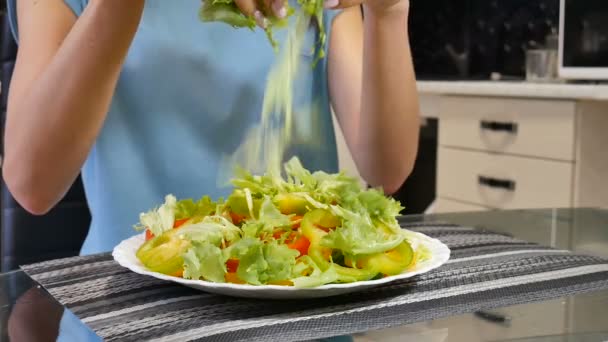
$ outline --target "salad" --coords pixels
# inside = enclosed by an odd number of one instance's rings
[[[140,221],[134,228],[145,231],[145,241],[136,253],[138,259],[151,271],[182,278],[222,283],[293,286],[303,288],[315,287],[327,284],[363,281],[401,274],[430,256],[418,235],[399,227],[396,217],[403,208],[396,200],[386,197],[380,190],[362,188],[356,180],[341,173],[309,172],[296,157],[284,164],[285,177],[275,174],[254,175],[240,168],[233,180],[234,190],[227,198],[214,201],[207,196],[195,201],[191,199],[178,200],[172,195],[166,196],[164,204],[140,216]]]
[[[247,28],[253,31],[256,27],[256,23],[255,19],[242,13],[234,0],[203,0],[199,12],[199,19],[203,22],[219,22],[227,24],[235,28]],[[317,59],[324,58],[324,52],[323,48],[326,42],[326,36],[323,23],[324,7],[323,8],[324,0],[297,0],[299,7],[298,15],[308,18],[314,18],[319,28],[319,48],[317,51]],[[290,4],[285,0],[285,6],[287,13],[286,18],[277,18],[273,16],[269,16],[265,31],[270,43],[275,50],[278,50],[278,43],[274,37],[274,30],[288,27],[289,21],[287,20],[297,12]],[[261,1],[257,3],[268,9],[268,2]]]

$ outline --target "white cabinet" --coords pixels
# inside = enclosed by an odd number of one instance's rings
[[[608,207],[608,100],[595,101],[571,99],[495,96],[473,96],[453,94],[427,96],[422,97],[432,99],[432,111],[438,111],[439,125],[439,137],[437,179],[437,198],[433,212],[450,212],[495,209],[542,208],[557,207]]]
[[[508,155],[440,147],[438,153],[437,193],[441,197],[457,199],[487,207],[506,209],[538,207],[570,207],[572,195],[571,188],[573,168],[573,163],[544,160]]]
[[[575,103],[570,101],[533,100],[525,99],[460,97],[447,96],[440,99],[440,121],[439,141],[442,146],[458,147],[484,151],[569,161],[574,160],[575,110]]]

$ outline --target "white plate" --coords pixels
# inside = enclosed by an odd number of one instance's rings
[[[145,240],[145,235],[141,234],[123,241],[116,246],[112,254],[114,258],[120,265],[129,269],[134,272],[164,280],[181,284],[196,289],[212,293],[237,297],[265,299],[297,299],[326,297],[360,291],[388,283],[412,277],[432,270],[447,262],[450,256],[450,249],[440,241],[418,233],[414,233],[419,236],[422,244],[430,249],[432,257],[428,260],[419,263],[412,269],[400,275],[374,280],[342,284],[331,284],[313,288],[300,288],[270,285],[261,286],[245,285],[226,283],[217,283],[199,280],[191,280],[165,275],[147,270],[136,256],[136,252]]]

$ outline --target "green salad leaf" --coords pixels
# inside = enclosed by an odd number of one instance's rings
[[[202,5],[199,11],[199,19],[203,22],[221,22],[229,25],[235,28],[247,28],[254,31],[256,24],[255,18],[243,14],[233,0],[203,0]],[[313,17],[317,20],[320,32],[319,37],[319,43],[320,47],[317,56],[317,60],[325,57],[324,47],[326,43],[326,35],[323,22],[323,0],[298,0],[302,10],[301,13],[307,16]],[[277,51],[279,45],[274,36],[275,30],[287,27],[289,23],[289,18],[295,14],[297,11],[286,2],[285,3],[287,14],[285,18],[278,18],[270,15],[267,19],[267,27],[265,31],[269,41],[272,47]],[[264,4],[262,1],[257,3]]]
[[[184,255],[184,278],[197,280],[202,279],[206,279],[215,282],[224,282],[224,277],[226,270],[224,256],[220,248],[208,242],[200,242],[193,245]]]
[[[232,258],[240,260],[237,272],[238,277],[250,284],[259,285],[270,282],[290,279],[297,257],[299,253],[275,242],[266,242],[250,237],[245,237],[227,249],[226,252],[227,259]]]
[[[172,195],[166,195],[164,204],[159,207],[159,208],[140,214],[140,223],[133,227],[137,230],[149,229],[154,234],[158,236],[164,232],[172,229],[175,221],[175,210],[177,203],[176,197]]]
[[[203,196],[200,200],[196,202],[192,199],[187,199],[178,201],[175,206],[175,220],[177,220],[195,217],[202,217],[212,214],[216,209],[216,203],[213,202],[209,196]]]
[[[176,260],[183,257],[183,278],[220,282],[233,282],[255,285],[279,284],[300,287],[314,287],[328,284],[361,281],[398,274],[417,262],[427,260],[431,255],[423,235],[401,229],[396,218],[403,208],[398,201],[387,197],[379,189],[363,189],[357,180],[342,173],[309,172],[295,156],[283,166],[284,175],[272,171],[258,176],[241,169],[233,180],[235,188],[226,201],[212,201],[208,196],[197,200],[178,200],[173,196],[168,194],[163,205],[140,215],[140,222],[135,228],[149,228],[156,236],[144,243],[145,255],[151,260]],[[171,275],[180,274],[179,259],[173,266],[157,262],[154,267]],[[188,221],[174,229],[175,219]]]
[[[404,241],[404,236],[399,234],[387,234],[383,232],[376,227],[365,220],[345,220],[341,228],[329,232],[321,241],[322,246],[329,248],[340,250],[345,254],[352,255],[366,255],[385,252],[394,248]]]
[[[241,230],[227,219],[221,216],[216,215],[205,217],[201,222],[190,224],[180,228],[179,233],[180,237],[189,239],[194,242],[206,242],[218,247],[223,244],[235,241],[241,237]]]

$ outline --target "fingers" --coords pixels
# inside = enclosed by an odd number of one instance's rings
[[[261,12],[257,7],[255,0],[235,0],[235,3],[242,13],[249,17],[253,17],[255,19],[258,26],[265,29],[268,23],[266,19]]]
[[[260,5],[264,8],[260,8],[255,0],[235,0],[235,2],[240,11],[247,16],[252,17],[255,19],[258,26],[264,29],[268,27],[268,21],[267,16],[272,15],[278,18],[283,18],[287,15],[287,11],[285,7],[285,0],[263,0]]]
[[[286,1],[284,0],[270,0],[271,4],[270,5],[271,8],[273,13],[276,17],[281,19],[286,17],[287,15],[286,4],[285,6]]]

